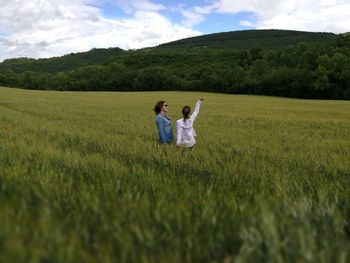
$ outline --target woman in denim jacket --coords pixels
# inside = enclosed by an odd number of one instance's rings
[[[154,110],[156,114],[156,119],[155,119],[158,132],[158,140],[160,144],[169,144],[173,143],[174,138],[173,135],[173,131],[172,127],[171,120],[166,114],[168,111],[168,105],[166,101],[160,101],[155,105]]]

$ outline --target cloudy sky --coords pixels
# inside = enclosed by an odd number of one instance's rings
[[[120,47],[124,49],[132,49],[151,46],[187,37],[216,32],[250,29],[287,29],[341,33],[350,31],[350,0],[203,0],[56,0],[0,0],[0,62],[6,58],[21,57],[31,57],[36,58],[57,56],[73,52],[86,51],[95,48]]]

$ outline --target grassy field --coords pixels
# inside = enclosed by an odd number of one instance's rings
[[[170,92],[124,93],[94,93],[34,91],[0,88],[0,262],[290,262],[350,262],[350,101],[313,101],[268,97]],[[197,144],[193,151],[177,150],[174,146],[164,147],[158,145],[152,108],[157,100],[166,99],[169,105],[169,116],[176,121],[184,104],[194,105],[199,95],[207,96],[196,122]]]

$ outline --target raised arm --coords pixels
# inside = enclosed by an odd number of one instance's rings
[[[199,112],[201,103],[204,99],[204,97],[200,97],[196,104],[194,111],[190,117],[189,119],[190,119],[193,123],[196,118]]]
[[[160,139],[160,143],[162,144],[166,144],[167,142],[166,143],[166,138],[164,132],[164,122],[163,118],[157,118],[156,120],[156,124],[160,138],[158,139]]]

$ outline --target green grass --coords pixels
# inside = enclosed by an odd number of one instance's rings
[[[167,99],[169,106],[169,114],[173,121],[177,119],[184,104],[193,105],[200,94],[187,92],[107,93],[51,92],[0,88],[0,262],[9,262],[350,262],[350,101],[318,101],[263,97],[215,94],[207,93],[195,126],[198,143],[192,151],[178,150],[173,147],[158,146],[152,107],[158,99]]]

